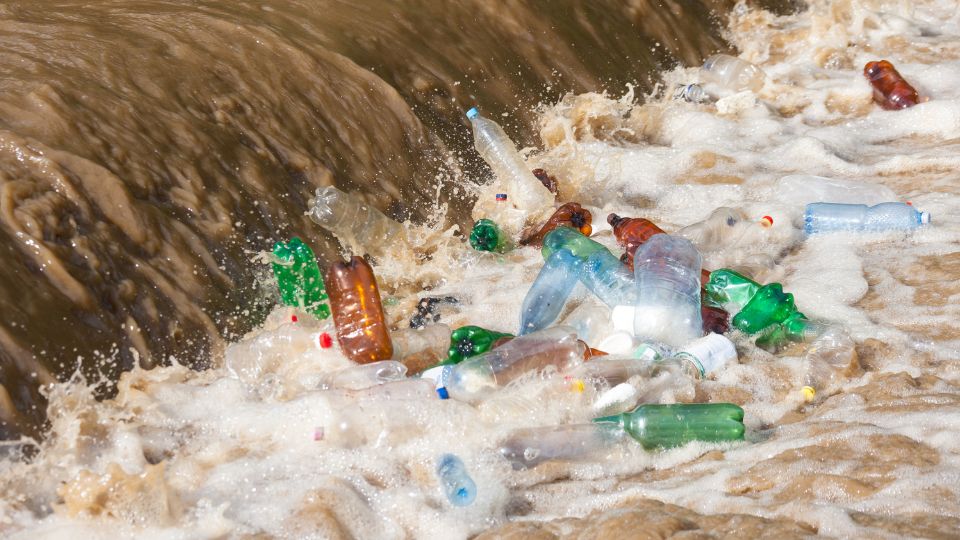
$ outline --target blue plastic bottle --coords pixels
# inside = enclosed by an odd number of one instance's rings
[[[901,202],[887,202],[870,207],[860,204],[818,203],[807,204],[804,219],[804,230],[807,235],[828,232],[842,231],[857,232],[877,232],[889,230],[908,230],[917,228],[930,222],[930,213],[918,211],[911,206]]]
[[[477,492],[476,484],[467,472],[462,460],[454,454],[444,454],[439,458],[436,470],[442,488],[450,503],[456,506],[468,506],[475,500]]]
[[[522,306],[519,336],[545,328],[555,321],[580,277],[581,260],[566,249],[562,249],[555,252],[548,258],[526,296]]]

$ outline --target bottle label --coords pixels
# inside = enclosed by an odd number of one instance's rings
[[[700,360],[693,355],[685,351],[681,351],[674,356],[680,358],[685,358],[691,362],[695,367],[699,374],[699,378],[701,379],[705,377],[705,369]]]

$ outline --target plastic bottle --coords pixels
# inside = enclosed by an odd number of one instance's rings
[[[546,461],[555,460],[576,460],[601,450],[611,448],[624,438],[624,431],[594,424],[567,425],[532,428],[516,430],[501,444],[499,451],[512,465],[515,471],[534,467]]]
[[[537,212],[546,207],[553,207],[554,195],[534,176],[510,139],[497,123],[480,115],[476,108],[472,108],[465,114],[472,124],[475,149],[490,167],[506,188],[509,204],[528,213]]]
[[[835,327],[814,340],[804,357],[805,369],[801,394],[806,402],[810,403],[822,399],[839,386],[853,366],[857,364],[854,341],[845,332]]]
[[[604,303],[611,308],[620,305],[631,305],[637,297],[637,288],[634,277],[625,265],[604,247],[603,249],[592,253],[584,260],[580,274],[580,280],[588,290]]]
[[[326,278],[337,338],[341,349],[348,358],[360,364],[392,359],[393,349],[383,311],[379,292],[373,270],[363,258],[354,255],[349,262],[335,262],[328,270]]]
[[[436,471],[440,484],[445,495],[452,505],[460,507],[469,505],[476,499],[477,488],[475,483],[466,470],[465,466],[460,458],[452,454],[444,454],[438,459]]]
[[[703,323],[703,329],[704,333],[710,333],[723,334],[729,330],[729,314],[721,308],[707,305],[701,302],[701,315]],[[701,294],[701,300],[703,300],[703,294]]]
[[[707,101],[708,97],[706,93],[699,84],[689,84],[678,87],[673,96],[675,100],[682,100],[693,103],[700,103]]]
[[[515,337],[511,334],[494,331],[472,325],[459,328],[451,333],[447,359],[442,363],[447,364],[456,364],[466,359],[488,351],[501,339]]]
[[[632,412],[594,419],[595,423],[617,425],[647,449],[677,447],[695,440],[710,442],[740,441],[744,439],[745,428],[743,424],[744,411],[738,406],[727,403],[699,403],[701,404],[642,405]]]
[[[681,346],[701,336],[703,329],[700,305],[700,278],[701,264],[699,251],[688,240],[665,234],[659,234],[653,236],[637,250],[635,257],[636,300],[634,304],[634,335],[642,339],[660,342],[674,346]]]
[[[308,202],[310,219],[330,231],[343,241],[357,245],[372,255],[381,255],[387,247],[398,243],[406,243],[405,230],[401,224],[389,218],[375,208],[354,195],[345,193],[334,186],[329,186],[316,191],[316,196]]]
[[[754,334],[774,324],[781,323],[792,317],[803,316],[797,311],[794,301],[793,295],[789,293],[784,293],[780,283],[771,283],[759,288],[750,300],[732,319],[732,325],[747,334]]]
[[[585,236],[589,236],[592,232],[592,215],[589,210],[582,208],[579,203],[571,202],[561,206],[556,210],[539,230],[522,240],[520,244],[537,247],[541,247],[544,237],[550,232],[558,227],[563,226],[575,229]]]
[[[547,234],[544,238],[541,250],[542,256],[546,259],[555,252],[561,249],[566,249],[579,258],[585,259],[597,251],[609,251],[605,246],[585,236],[579,231],[569,227],[558,227]]]
[[[273,249],[274,261],[272,265],[273,272],[277,281],[283,303],[290,306],[299,307],[304,309],[321,319],[327,318],[330,314],[323,280],[314,254],[310,247],[297,237],[293,237],[289,242],[277,242]]]
[[[451,329],[445,324],[433,324],[420,329],[406,328],[390,333],[394,351],[394,359],[402,363],[412,373],[418,373],[446,359],[450,343]]]
[[[552,193],[555,195],[558,193],[559,184],[556,178],[548,173],[543,168],[536,168],[531,171],[534,176]]]
[[[580,338],[591,344],[597,345],[610,334],[610,309],[604,306],[589,302],[584,302],[572,311],[562,320],[560,324],[572,327]]]
[[[488,219],[480,219],[474,224],[469,237],[470,244],[475,250],[499,253],[504,253],[514,248],[513,244],[508,235],[499,228],[496,223]]]
[[[875,205],[880,203],[897,201],[898,197],[891,189],[883,185],[870,182],[860,182],[808,175],[789,175],[781,178],[775,188],[776,198],[780,203],[805,207],[808,203],[820,202]]]
[[[804,232],[809,235],[828,232],[842,231],[857,232],[877,232],[889,230],[909,230],[917,228],[930,222],[930,213],[921,212],[909,205],[897,202],[887,202],[870,207],[860,204],[811,203],[807,205],[804,217]]]
[[[524,335],[547,327],[555,321],[580,278],[581,260],[567,250],[563,249],[552,254],[545,262],[540,272],[525,296],[521,311],[520,329],[517,335]]]
[[[706,60],[700,70],[700,77],[703,82],[713,83],[725,88],[736,92],[746,90],[757,92],[764,86],[766,76],[762,69],[751,63],[733,56],[722,54],[718,54],[710,57]]]
[[[621,259],[632,272],[633,270],[633,258],[638,247],[657,234],[667,234],[653,222],[643,218],[625,218],[611,212],[607,218],[607,222],[611,225],[618,244],[624,248],[625,252]]]
[[[863,73],[872,86],[874,101],[881,105],[885,110],[897,110],[911,107],[918,104],[919,98],[917,90],[900,75],[891,63],[886,60],[868,62],[864,67]]]
[[[750,221],[742,210],[728,207],[718,207],[704,220],[690,225],[679,230],[674,235],[689,239],[700,251],[709,252],[736,246],[745,236],[749,228],[760,225]]]
[[[320,425],[315,428],[314,440],[342,448],[356,448],[365,446],[390,448],[416,437],[422,437],[428,426],[423,424],[424,420],[422,415],[423,403],[422,398],[408,399],[397,399],[385,394],[368,396],[340,395],[333,394],[329,402],[329,409]],[[427,381],[413,380],[377,385],[378,389],[395,385],[400,385],[409,388],[410,381],[417,385],[426,385],[432,393],[432,385]]]
[[[704,288],[704,298],[710,305],[721,307],[731,314],[737,314],[753,297],[760,288],[759,284],[739,273],[730,269],[719,269],[711,272],[709,281]]]
[[[843,331],[840,327],[832,324],[806,319],[802,313],[797,312],[789,317],[782,323],[768,327],[754,340],[757,346],[772,353],[778,352],[785,347],[795,343],[809,343],[826,333]]]
[[[487,352],[463,361],[451,368],[446,388],[450,397],[461,401],[476,402],[483,398],[488,392],[513,380],[530,371],[543,369],[549,366],[555,367],[562,372],[582,363],[587,347],[578,339],[572,328],[560,326],[550,328],[515,338]]]
[[[344,368],[325,375],[320,380],[320,388],[325,390],[332,389],[339,389],[356,390],[394,381],[406,379],[407,368],[398,361],[386,360]]]

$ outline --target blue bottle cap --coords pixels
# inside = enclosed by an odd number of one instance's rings
[[[473,107],[466,112],[466,115],[468,119],[472,119],[478,116],[479,114],[477,107]]]
[[[445,387],[441,387],[436,389],[436,391],[440,399],[445,400],[445,399],[449,399],[449,395],[446,388]]]

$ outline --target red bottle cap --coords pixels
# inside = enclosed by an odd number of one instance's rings
[[[325,349],[332,347],[333,342],[332,338],[328,333],[324,332],[319,335],[319,343],[321,347]]]
[[[773,225],[774,221],[772,217],[768,215],[766,215],[761,218],[760,223],[762,226],[766,227],[770,227]]]
[[[295,315],[291,315],[291,322],[295,322],[294,323],[298,322],[298,318],[297,315],[293,314]]]

